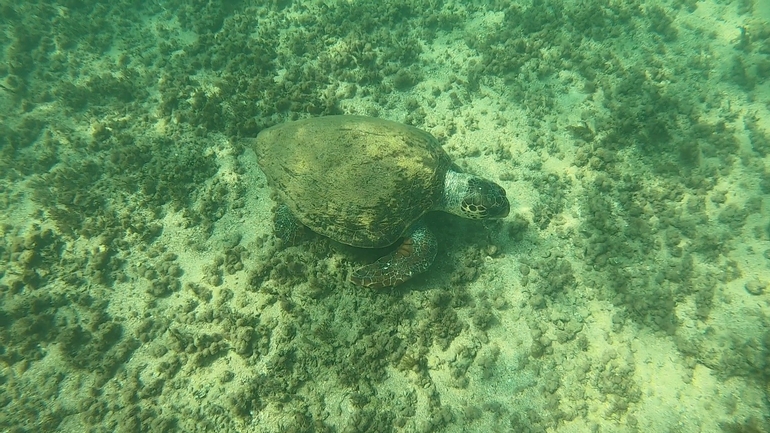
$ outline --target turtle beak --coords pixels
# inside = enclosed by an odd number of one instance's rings
[[[507,217],[510,211],[510,203],[507,198],[506,191],[498,185],[495,185],[497,191],[490,195],[490,203],[488,207],[488,217],[498,219]]]

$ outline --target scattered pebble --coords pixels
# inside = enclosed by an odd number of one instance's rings
[[[530,268],[529,266],[525,264],[521,264],[519,267],[519,269],[522,275],[526,276],[527,275],[530,273]]]
[[[767,282],[759,280],[760,279],[756,278],[746,282],[745,287],[746,291],[752,295],[761,295],[765,290],[767,286]]]

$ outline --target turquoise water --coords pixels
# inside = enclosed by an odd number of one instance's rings
[[[761,0],[392,2],[275,0],[267,2],[50,2],[0,3],[0,428],[5,431],[469,432],[770,432],[770,208],[770,5]],[[296,243],[279,242],[273,234],[274,195],[248,143],[262,129],[290,120],[336,114],[375,116],[413,125],[432,134],[460,169],[500,183],[511,201],[511,215],[500,221],[472,221],[434,212],[424,219],[439,241],[436,261],[428,271],[393,289],[368,290],[349,283],[350,273],[387,252],[354,248],[307,232]],[[328,192],[318,190],[318,207]]]

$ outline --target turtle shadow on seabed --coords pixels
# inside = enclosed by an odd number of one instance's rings
[[[521,242],[531,243],[537,241],[524,239],[532,236],[528,221],[516,213],[502,220],[470,220],[440,212],[430,212],[423,218],[435,233],[438,241],[438,253],[433,266],[425,272],[398,286],[386,290],[401,291],[428,291],[433,289],[467,283],[476,279],[483,266],[482,259],[487,256],[497,257],[511,253],[510,247]],[[399,242],[384,248],[358,248],[330,240],[331,247],[350,261],[353,267],[372,262],[398,248]]]
[[[439,252],[434,268],[429,274],[434,276],[442,274],[449,275],[452,282],[456,283],[475,278],[461,277],[454,275],[458,272],[467,273],[469,268],[475,268],[477,272],[483,264],[478,261],[486,257],[499,257],[503,255],[515,254],[523,243],[530,244],[536,241],[537,235],[531,231],[529,222],[518,214],[513,213],[504,219],[475,221],[455,217],[451,215],[439,213],[433,213],[426,216],[426,221],[430,224],[439,240]]]

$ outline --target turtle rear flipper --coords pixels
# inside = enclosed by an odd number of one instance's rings
[[[372,264],[360,268],[353,272],[351,280],[354,284],[369,288],[378,288],[391,287],[401,284],[428,269],[433,262],[437,252],[437,241],[432,232],[422,223],[418,223],[411,231],[397,249],[391,253],[382,257]]]
[[[298,244],[305,234],[306,228],[291,212],[289,208],[284,204],[279,204],[275,210],[274,215],[274,232],[275,236],[290,245],[294,245]]]

